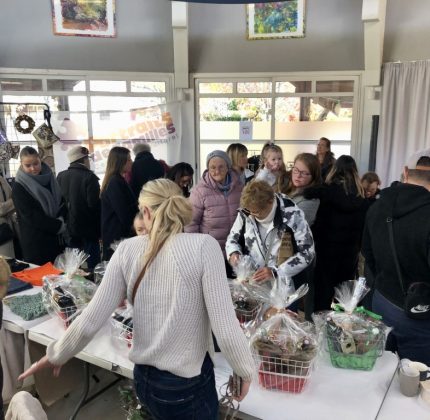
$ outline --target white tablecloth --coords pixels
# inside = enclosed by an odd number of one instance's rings
[[[316,369],[312,373],[307,386],[301,394],[291,394],[264,390],[256,383],[252,384],[248,395],[240,405],[240,411],[265,420],[331,420],[335,419],[344,420],[374,420],[382,403],[397,365],[397,357],[390,352],[386,352],[377,361],[373,371],[357,371],[335,368],[331,366],[327,355],[324,351],[317,361]],[[231,372],[230,366],[219,352],[216,358],[216,381],[218,387],[226,382]]]

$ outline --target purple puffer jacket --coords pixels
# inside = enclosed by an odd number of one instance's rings
[[[185,232],[192,233],[202,233],[209,234],[217,240],[225,256],[225,245],[227,237],[234,222],[237,216],[237,211],[240,205],[240,198],[243,186],[238,174],[233,169],[230,173],[232,179],[230,189],[226,196],[218,189],[217,183],[211,178],[207,170],[203,174],[202,178],[199,182],[191,191],[190,199],[193,206],[193,216],[192,221],[189,225],[185,227]]]

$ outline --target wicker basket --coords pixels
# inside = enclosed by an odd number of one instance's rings
[[[268,390],[292,393],[301,393],[304,389],[311,375],[315,358],[309,361],[298,360],[284,356],[275,355],[269,352],[258,351],[254,349],[252,351],[258,374],[259,384],[264,388]]]
[[[347,336],[343,336],[338,334],[334,334],[328,329],[326,329],[326,342],[332,365],[339,368],[358,370],[372,370],[378,357],[382,356],[385,344],[385,335],[381,332],[375,335],[370,335],[359,344],[353,343],[354,348],[350,348],[351,342],[351,338]]]

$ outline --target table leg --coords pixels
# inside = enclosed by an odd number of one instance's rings
[[[89,374],[89,363],[85,362],[84,365],[84,387],[82,395],[71,417],[70,416],[70,420],[75,420],[77,415],[80,410],[85,404],[88,395],[89,389],[89,379],[90,381]]]

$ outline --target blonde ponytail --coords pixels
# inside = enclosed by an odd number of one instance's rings
[[[192,218],[192,206],[188,199],[183,196],[182,191],[177,184],[167,179],[159,179],[146,183],[143,187],[139,197],[139,208],[148,207],[152,213],[152,225],[149,234],[149,245],[143,257],[143,267],[142,271],[146,271],[166,242],[173,236],[179,233],[183,232],[185,226],[191,222]]]

